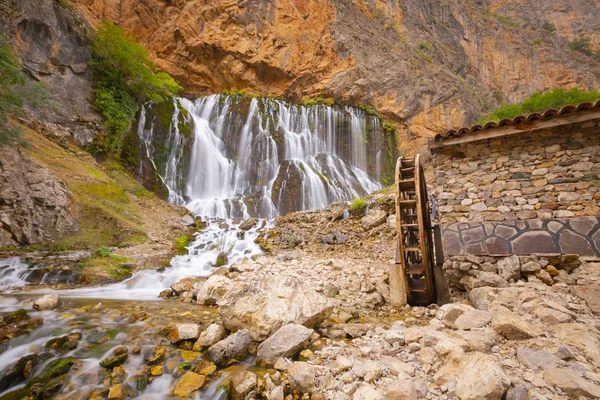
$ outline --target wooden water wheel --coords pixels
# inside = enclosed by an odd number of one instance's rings
[[[396,264],[401,264],[401,276],[403,280],[408,303],[414,306],[422,306],[437,302],[434,272],[434,263],[432,229],[429,201],[424,173],[418,154],[413,158],[400,157],[397,162],[396,171],[396,215],[397,237]]]

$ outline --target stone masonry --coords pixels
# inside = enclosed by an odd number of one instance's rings
[[[516,135],[446,146],[432,150],[432,164],[434,177],[430,191],[438,201],[445,253],[450,256],[463,254],[482,255],[517,255],[558,253],[600,257],[600,144],[600,119],[582,123],[566,125],[539,131],[526,131]]]

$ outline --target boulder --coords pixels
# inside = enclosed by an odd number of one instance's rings
[[[244,370],[244,371],[237,373],[232,379],[230,383],[230,399],[235,400],[245,400],[250,393],[257,387],[258,380],[256,375],[252,372],[248,370]]]
[[[56,308],[60,305],[60,298],[58,294],[47,294],[36,300],[33,305],[33,308],[39,310],[52,310]]]
[[[191,227],[196,225],[196,224],[192,216],[188,214],[178,220],[178,223],[183,226],[186,227]]]
[[[193,286],[196,281],[194,278],[184,278],[170,286],[171,290],[172,290],[178,295],[180,295],[185,292],[189,292],[191,291]]]
[[[386,400],[417,400],[418,398],[416,390],[412,380],[403,378],[399,378],[387,388],[386,396]]]
[[[566,368],[552,368],[546,370],[544,374],[544,381],[549,385],[559,388],[573,398],[579,398],[581,395],[589,398],[600,398],[600,386],[591,383],[582,378],[580,374]]]
[[[225,338],[226,334],[225,328],[218,324],[213,323],[206,328],[200,335],[194,346],[195,348],[199,349],[203,347],[207,347],[211,346],[216,343]]]
[[[504,395],[510,386],[510,380],[503,371],[501,367],[493,361],[492,357],[486,354],[478,352],[470,353],[460,364],[460,370],[457,376],[456,394],[462,400],[500,400]]]
[[[530,399],[529,394],[529,387],[526,385],[521,384],[521,385],[514,386],[509,389],[507,393],[506,398],[505,400],[528,400]]]
[[[211,346],[208,350],[207,355],[217,366],[224,366],[234,359],[239,361],[246,356],[248,348],[252,340],[252,336],[249,331],[244,329],[235,333]]]
[[[570,323],[563,323],[554,326],[557,338],[561,340],[564,343],[582,351],[585,356],[592,361],[596,367],[600,367],[600,341],[598,337],[598,331],[594,326],[586,324]]]
[[[510,340],[516,340],[527,339],[539,336],[540,333],[538,329],[531,324],[504,307],[500,306],[494,306],[491,311],[493,315],[492,320],[492,326],[495,331]]]
[[[290,358],[294,356],[297,352],[306,347],[310,338],[315,331],[298,324],[290,324],[284,326],[279,329],[258,347],[257,356],[258,361],[266,364],[273,365],[280,357]]]
[[[168,335],[168,338],[172,343],[176,343],[182,340],[194,340],[199,337],[200,327],[198,324],[193,324],[187,323],[185,324],[177,324],[173,325]]]
[[[291,380],[294,382],[296,389],[303,393],[308,393],[315,387],[316,383],[316,376],[318,371],[318,367],[312,364],[305,362],[295,362],[287,368],[287,373]]]
[[[257,223],[259,221],[255,218],[251,218],[243,222],[239,225],[239,228],[245,231],[247,231],[254,227]]]
[[[369,230],[379,226],[385,223],[388,215],[385,211],[377,209],[371,209],[361,220],[362,225],[365,230]]]
[[[498,289],[490,287],[479,287],[475,288],[469,292],[469,299],[472,305],[477,309],[487,311],[492,303],[498,295]]]
[[[200,286],[196,295],[197,301],[198,304],[209,305],[215,305],[220,298],[228,291],[238,287],[238,285],[225,276],[218,274],[210,277]]]
[[[23,357],[5,369],[0,374],[0,392],[3,392],[10,387],[19,384],[29,377],[34,367],[37,363],[37,354],[32,354]]]
[[[99,363],[101,367],[111,370],[116,367],[121,365],[126,361],[128,357],[128,353],[124,353],[122,354],[106,358]]]
[[[279,328],[289,323],[300,324],[310,328],[322,322],[331,314],[332,306],[326,297],[316,292],[310,284],[295,277],[287,276],[270,276],[254,284],[246,284],[242,286],[229,286],[226,293],[219,301],[219,312],[226,328],[234,331],[240,329],[248,329],[256,341],[264,340]]]
[[[589,308],[595,313],[600,313],[600,285],[595,285],[579,286],[573,286],[574,293],[579,297],[585,300]]]
[[[488,312],[480,310],[469,310],[458,317],[454,323],[453,328],[460,330],[469,330],[483,327],[490,323],[492,318],[492,314]]]
[[[554,368],[562,366],[566,363],[555,355],[545,351],[541,350],[536,350],[529,348],[519,348],[517,351],[517,359],[525,366],[530,369],[543,369]]]
[[[379,391],[369,384],[363,383],[354,393],[352,400],[383,400],[384,398],[380,391]]]
[[[186,372],[180,379],[177,383],[173,392],[174,395],[180,397],[185,398],[189,397],[187,396],[194,391],[201,389],[204,384],[206,377],[202,375],[197,374],[193,372]]]

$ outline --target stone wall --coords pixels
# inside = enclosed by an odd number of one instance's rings
[[[434,170],[433,193],[438,201],[441,215],[441,224],[513,221],[537,219],[565,218],[600,215],[600,119],[536,132],[529,132],[496,139],[491,139],[434,149],[431,162]]]
[[[465,254],[480,255],[524,255],[536,253],[545,254],[551,253],[568,254],[577,254],[583,256],[595,256],[600,257],[600,217],[579,217],[581,218],[515,221],[507,221],[491,223],[459,223],[442,226],[442,233],[445,255],[450,256]]]

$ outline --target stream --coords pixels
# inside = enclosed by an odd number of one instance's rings
[[[159,330],[175,322],[197,323],[203,327],[220,320],[216,308],[158,299],[158,294],[183,278],[207,276],[214,272],[217,255],[225,249],[228,254],[227,266],[262,252],[255,242],[259,229],[272,223],[272,218],[293,211],[326,207],[331,201],[347,201],[381,188],[380,180],[385,173],[387,159],[395,160],[394,145],[386,139],[379,120],[362,110],[349,107],[299,106],[272,99],[244,99],[237,96],[214,95],[195,100],[173,99],[172,114],[161,119],[152,103],[143,108],[138,127],[141,150],[168,191],[171,203],[185,206],[207,224],[187,247],[188,254],[174,257],[167,268],[137,271],[131,278],[110,285],[63,290],[37,289],[30,284],[34,276],[41,279],[41,283],[69,281],[69,276],[48,276],[39,269],[42,265],[29,265],[19,256],[0,260],[0,312],[4,315],[20,308],[31,309],[33,299],[49,293],[58,293],[63,303],[56,311],[28,311],[31,318],[43,318],[43,325],[0,345],[0,370],[5,370],[25,356],[32,355],[36,361],[30,376],[35,376],[59,357],[74,357],[76,361],[68,379],[56,397],[67,399],[106,397],[115,383],[125,383],[136,390],[128,396],[143,399],[171,399],[175,382],[188,369],[203,365],[203,353],[189,348],[176,348]],[[197,399],[226,399],[226,392],[221,388],[228,376],[241,368],[255,368],[250,359],[234,367],[217,371],[203,390],[196,394]],[[125,364],[109,372],[98,364],[120,351],[119,346],[127,346],[129,352]],[[146,358],[159,347],[163,349],[165,361],[161,370],[149,367]],[[244,232],[238,224],[252,216],[263,218],[252,228]],[[26,382],[6,387],[0,379],[0,398],[24,386]],[[47,342],[62,338],[70,343],[68,349],[48,347]]]

